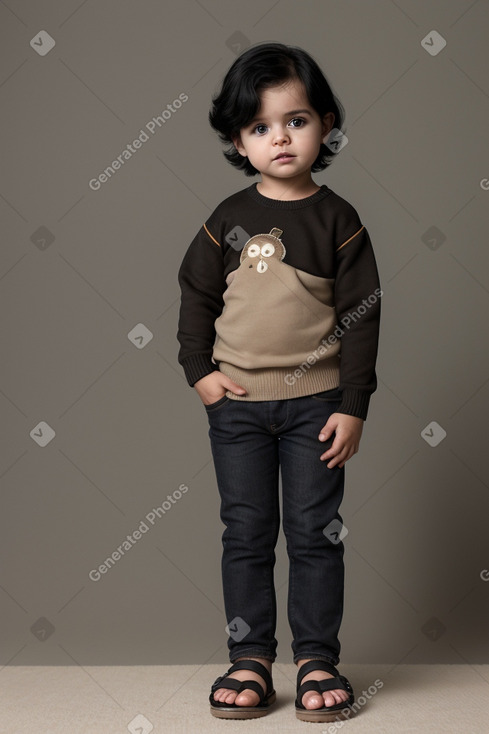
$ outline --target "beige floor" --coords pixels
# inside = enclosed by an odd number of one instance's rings
[[[208,696],[211,683],[227,669],[227,665],[103,667],[21,667],[7,666],[0,670],[0,730],[1,734],[147,734],[201,734],[223,732],[227,734],[309,732],[332,734],[339,732],[387,734],[406,732],[445,734],[489,734],[489,666],[435,665],[341,665],[341,672],[349,678],[362,708],[355,717],[342,725],[301,722],[295,718],[294,704],[296,667],[291,664],[275,664],[272,672],[278,700],[265,718],[245,721],[218,720],[209,714]],[[364,689],[369,699],[361,697]]]

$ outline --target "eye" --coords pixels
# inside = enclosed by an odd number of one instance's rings
[[[268,243],[263,246],[262,245],[261,252],[262,256],[266,257],[270,257],[275,252],[275,248],[273,244],[269,243]]]
[[[306,121],[302,118],[293,118],[288,124],[295,128],[299,128],[303,126],[304,125]]]
[[[260,253],[260,249],[259,245],[255,244],[251,244],[253,245],[250,245],[247,251],[247,255],[250,257],[256,257],[261,254]]]
[[[259,135],[262,135],[266,133],[267,129],[268,129],[266,125],[262,124],[259,124],[254,127],[253,131]]]

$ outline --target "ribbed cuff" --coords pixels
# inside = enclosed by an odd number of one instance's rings
[[[342,400],[340,405],[336,412],[347,414],[366,420],[367,416],[371,394],[364,391],[350,388],[344,388],[342,392]]]
[[[186,358],[181,362],[188,384],[192,387],[200,379],[213,371],[218,370],[217,365],[212,362],[210,353],[200,353]]]

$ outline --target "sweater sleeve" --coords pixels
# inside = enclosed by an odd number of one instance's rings
[[[336,247],[335,305],[338,323],[341,330],[340,376],[340,388],[342,392],[342,401],[337,412],[348,414],[366,419],[371,394],[378,388],[375,369],[378,347],[380,316],[380,299],[382,295],[375,258],[369,234],[356,215],[349,228],[354,231]]]
[[[190,245],[183,259],[178,274],[181,296],[177,338],[180,344],[178,359],[184,370],[187,381],[190,386],[206,375],[219,368],[211,359],[216,334],[214,324],[216,319],[221,313],[224,304],[222,295],[226,286],[223,271],[223,261],[221,247],[207,227],[208,221],[199,231]]]

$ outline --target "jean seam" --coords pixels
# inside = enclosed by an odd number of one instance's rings
[[[295,557],[289,558],[290,569],[289,573],[290,593],[290,612],[289,614],[290,618],[289,623],[291,628],[293,639],[295,642],[297,632],[295,622]]]
[[[271,641],[272,609],[272,590],[270,585],[271,581],[270,566],[271,565],[267,564],[264,569],[265,585],[267,597],[268,614],[267,625],[269,632],[269,641]]]

